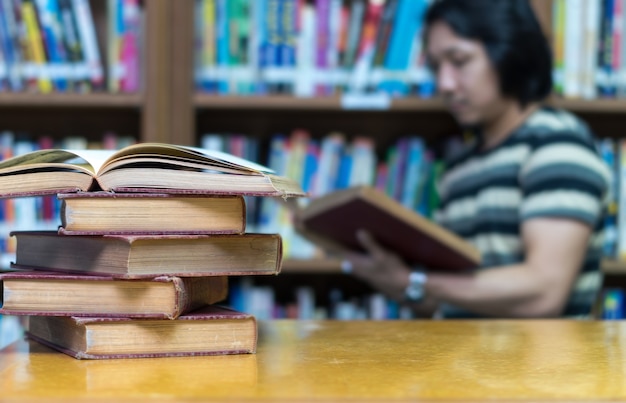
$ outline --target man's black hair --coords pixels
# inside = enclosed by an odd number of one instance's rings
[[[438,21],[446,22],[457,35],[467,39],[476,40],[484,45],[489,58],[499,76],[501,90],[503,94],[514,97],[524,106],[533,101],[542,101],[552,90],[552,55],[546,38],[528,0],[435,0],[426,15],[426,29]]]

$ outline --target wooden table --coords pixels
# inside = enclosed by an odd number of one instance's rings
[[[626,401],[626,322],[546,320],[542,321],[423,321],[351,322],[329,321],[272,321],[259,323],[259,352],[254,355],[94,361],[80,361],[48,349],[34,342],[19,341],[0,352],[0,402],[44,401],[48,402],[109,401],[186,401],[190,402],[246,400],[269,401],[369,401],[373,400],[478,401]]]

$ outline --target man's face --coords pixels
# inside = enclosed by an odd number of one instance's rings
[[[436,79],[438,91],[452,114],[461,125],[471,125],[482,124],[496,114],[501,107],[503,98],[500,91],[497,73],[491,64],[484,47],[480,42],[463,38],[455,34],[453,30],[445,22],[435,22],[429,29],[426,45],[426,51],[428,60]]]

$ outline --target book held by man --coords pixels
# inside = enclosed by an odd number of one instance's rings
[[[0,302],[0,314],[11,315],[93,316],[103,316],[141,318],[155,318],[174,319],[182,314],[205,306],[223,301],[228,295],[228,276],[194,277],[183,278],[170,276],[163,276],[142,280],[116,280],[111,277],[40,271],[14,271],[0,274],[0,288],[2,295]]]
[[[215,305],[211,305],[180,316],[173,320],[92,317],[29,316],[26,331],[27,336],[44,344],[78,359],[145,358],[158,357],[239,354],[255,353],[257,344],[257,320],[251,315]]]
[[[309,204],[296,214],[298,227],[302,235],[324,248],[334,251],[363,251],[357,237],[357,231],[362,230],[368,231],[381,246],[397,254],[409,264],[423,266],[428,269],[463,270],[475,268],[480,264],[480,253],[474,246],[453,233],[402,205],[382,192],[371,187],[364,186],[337,191],[312,200]]]
[[[0,197],[15,197],[99,190],[121,192],[193,193],[200,194],[230,194],[291,197],[305,195],[298,183],[286,177],[275,175],[271,169],[229,154],[205,149],[160,143],[138,143],[116,150],[79,150],[43,149],[16,156],[0,162]]]
[[[279,234],[204,235],[106,235],[100,236],[78,235],[67,236],[59,234],[55,231],[15,231],[10,234],[16,238],[16,254],[14,268],[106,275],[116,278],[146,278],[164,275],[185,277],[204,276],[268,275],[280,273],[282,261],[282,241]]]
[[[92,192],[79,192],[56,195],[61,201],[60,216],[61,220],[60,233],[68,235],[125,234],[239,234],[245,232],[246,218],[246,204],[243,196],[216,196],[177,194]]]

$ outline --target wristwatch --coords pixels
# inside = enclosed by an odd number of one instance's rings
[[[422,271],[412,271],[409,276],[409,283],[405,290],[405,298],[407,302],[414,303],[418,303],[422,302],[425,296],[425,286],[427,279],[427,275]]]

